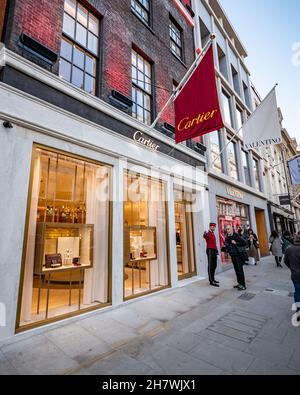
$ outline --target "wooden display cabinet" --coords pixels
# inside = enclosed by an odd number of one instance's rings
[[[43,274],[80,269],[84,270],[93,267],[93,249],[94,225],[59,223],[37,223],[35,258],[35,274],[39,275]]]

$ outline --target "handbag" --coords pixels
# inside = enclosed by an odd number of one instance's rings
[[[45,267],[48,269],[60,267],[62,266],[62,257],[60,253],[56,254],[46,254],[45,257]]]

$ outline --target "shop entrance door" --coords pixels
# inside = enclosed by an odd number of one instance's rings
[[[178,275],[178,279],[180,280],[194,276],[196,272],[195,262],[194,245],[193,222],[192,213],[189,209],[189,203],[185,202],[175,202],[175,214],[176,236],[177,269]]]
[[[268,237],[266,228],[265,215],[264,210],[260,210],[256,209],[255,211],[257,228],[257,234],[259,242],[261,256],[267,256],[270,254],[269,251]]]

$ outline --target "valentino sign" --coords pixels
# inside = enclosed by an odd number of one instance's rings
[[[145,136],[142,132],[138,131],[136,131],[133,136],[134,141],[135,141],[140,144],[155,152],[159,149],[159,145],[158,145],[152,140],[148,137],[145,137]]]

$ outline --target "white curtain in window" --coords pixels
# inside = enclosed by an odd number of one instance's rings
[[[34,268],[35,248],[36,230],[37,218],[37,213],[40,182],[41,166],[40,155],[38,151],[34,151],[36,152],[36,156],[34,160],[33,175],[32,195],[31,199],[29,219],[28,230],[27,245],[25,261],[25,266],[22,301],[21,310],[21,322],[27,322],[31,321],[32,294],[33,290],[33,280]]]
[[[89,305],[95,302],[107,303],[108,291],[108,251],[109,229],[109,200],[107,192],[109,188],[109,184],[108,169],[104,167],[96,168],[87,166],[87,173],[86,222],[88,224],[94,224],[93,257],[93,268],[85,270],[83,302],[84,305]]]

